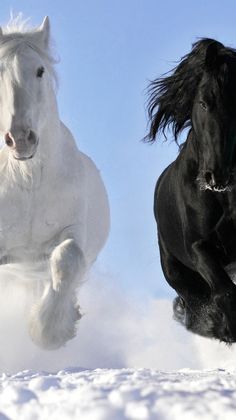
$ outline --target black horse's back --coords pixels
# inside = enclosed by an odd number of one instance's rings
[[[156,80],[151,84],[149,109],[150,123],[150,132],[146,140],[154,141],[159,131],[172,126],[176,142],[179,134],[183,128],[189,127],[188,137],[175,161],[167,167],[158,180],[155,191],[154,202],[154,210],[157,226],[162,268],[167,281],[176,291],[178,295],[173,306],[176,319],[188,329],[198,334],[230,343],[236,341],[236,288],[225,269],[226,265],[236,263],[236,160],[236,53],[234,49],[225,47],[217,41],[210,39],[202,39],[193,45],[192,51],[183,58],[172,74]]]

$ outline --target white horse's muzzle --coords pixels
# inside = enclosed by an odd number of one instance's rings
[[[33,130],[28,130],[23,136],[22,134],[19,136],[15,135],[10,131],[5,134],[4,139],[5,137],[5,142],[7,146],[10,150],[13,156],[16,160],[27,160],[33,158],[36,152],[38,144],[38,138],[36,134]]]

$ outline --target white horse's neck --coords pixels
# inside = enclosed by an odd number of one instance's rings
[[[62,157],[61,130],[61,122],[59,116],[57,104],[55,94],[52,89],[49,99],[47,108],[50,110],[49,114],[45,120],[45,124],[40,135],[39,141],[38,152],[40,158],[43,158],[44,164],[47,168],[57,167],[60,165]]]

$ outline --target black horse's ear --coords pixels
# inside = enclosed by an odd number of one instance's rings
[[[219,52],[223,45],[216,41],[214,42],[213,42],[207,47],[205,59],[205,66],[206,70],[211,71],[215,69],[219,66],[221,59],[220,61],[220,57]]]

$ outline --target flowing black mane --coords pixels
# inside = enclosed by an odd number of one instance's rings
[[[159,130],[162,130],[163,134],[168,126],[172,126],[175,142],[179,134],[184,128],[191,126],[191,118],[193,103],[200,82],[202,78],[203,72],[207,69],[216,75],[218,71],[220,61],[236,55],[236,50],[231,48],[226,47],[221,43],[212,39],[204,38],[193,44],[191,52],[183,57],[178,65],[171,71],[171,75],[162,77],[155,80],[150,84],[148,92],[150,96],[148,107],[148,114],[150,121],[150,129],[149,133],[146,137],[147,141],[153,142]]]

